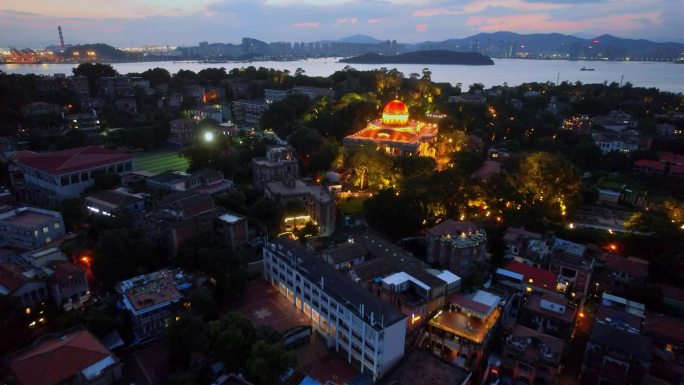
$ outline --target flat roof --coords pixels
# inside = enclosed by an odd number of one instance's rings
[[[267,183],[266,188],[274,194],[283,196],[294,195],[307,194],[317,201],[322,202],[328,202],[332,201],[332,197],[323,186],[304,183],[301,179],[296,179],[294,187],[289,187],[282,181],[278,181]]]
[[[419,384],[442,385],[461,385],[466,383],[471,376],[471,372],[457,366],[449,363],[424,350],[418,349],[413,349],[406,355],[380,380],[379,385],[412,385]]]
[[[14,215],[8,216],[0,220],[1,221],[24,227],[34,227],[39,226],[57,219],[55,216],[45,213],[34,210],[32,208],[28,208],[24,211],[20,211],[14,210]]]
[[[227,214],[220,215],[219,218],[221,220],[228,223],[235,223],[244,218],[235,214],[225,213]]]
[[[149,274],[136,277],[119,283],[116,287],[122,295],[129,310],[136,311],[140,311],[146,309],[171,301],[179,299],[183,296],[176,287],[173,278],[173,274],[169,269],[165,269]]]

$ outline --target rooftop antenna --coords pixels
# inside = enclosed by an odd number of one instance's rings
[[[65,48],[64,40],[63,36],[62,27],[60,26],[58,26],[58,31],[60,42],[60,50],[63,52]]]

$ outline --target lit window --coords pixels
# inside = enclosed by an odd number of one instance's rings
[[[54,228],[57,229],[61,228],[60,227],[60,223],[56,222],[54,224]]]
[[[46,226],[42,228],[43,232],[43,233],[47,233],[49,232],[49,228]]]

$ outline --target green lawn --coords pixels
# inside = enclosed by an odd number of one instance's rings
[[[347,215],[359,214],[363,212],[363,203],[365,199],[357,198],[350,198],[348,199],[341,199],[338,201],[338,205],[343,213]]]
[[[160,151],[146,151],[133,154],[134,160],[134,166],[136,170],[145,170],[154,173],[159,173],[170,170],[177,171],[186,171],[189,165],[189,163],[187,159],[179,155],[179,153],[171,151]]]

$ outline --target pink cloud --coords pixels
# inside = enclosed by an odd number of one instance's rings
[[[415,28],[417,32],[426,32],[428,28],[429,27],[425,24],[420,23],[422,24],[417,24]]]
[[[345,24],[355,24],[358,22],[358,18],[357,17],[345,18],[347,17],[343,18],[337,19],[334,25],[337,26]]]
[[[381,18],[370,18],[372,19],[368,19],[367,22],[369,24],[376,24],[381,22],[384,20]]]
[[[299,22],[290,24],[292,26],[298,28],[317,28],[320,26],[319,22]]]
[[[478,31],[487,32],[493,32],[503,30],[510,30],[531,32],[577,31],[592,27],[597,27],[602,30],[611,31],[629,31],[645,29],[660,25],[662,22],[660,12],[655,11],[646,13],[615,15],[578,20],[555,20],[547,14],[532,14],[490,17],[478,16],[471,16],[466,21],[467,26],[477,26]]]
[[[504,8],[522,11],[538,11],[560,9],[566,8],[571,5],[565,4],[543,3],[545,2],[535,3],[528,2],[521,0],[474,0],[472,2],[458,6],[435,8],[421,9],[414,11],[413,16],[418,17],[430,17],[448,15],[474,14],[484,11],[489,8]]]

